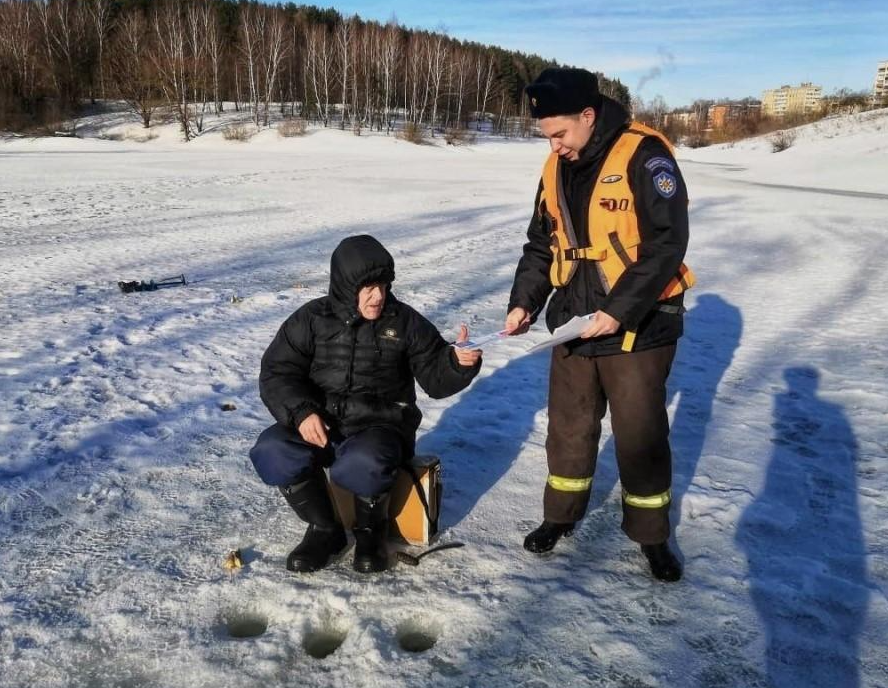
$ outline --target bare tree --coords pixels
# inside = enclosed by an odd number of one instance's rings
[[[188,43],[189,64],[188,71],[189,89],[191,96],[189,100],[195,104],[193,116],[193,121],[198,134],[203,131],[204,116],[207,111],[209,71],[209,48],[208,41],[209,27],[214,19],[214,9],[208,0],[193,0],[185,6],[185,19],[187,27],[186,35]]]
[[[71,3],[67,0],[39,0],[35,4],[37,14],[42,28],[45,57],[58,96],[63,106],[70,107],[75,106],[80,93],[81,73],[81,65],[86,62],[86,55],[89,45],[86,39],[88,17],[84,5]]]
[[[321,24],[307,27],[307,67],[310,74],[311,85],[315,98],[317,112],[325,127],[329,126],[330,120],[329,110],[330,104],[330,85],[332,74],[332,46],[325,26]]]
[[[106,98],[104,75],[104,59],[106,38],[108,33],[111,21],[111,0],[90,0],[87,9],[92,22],[96,40],[97,54],[97,69],[99,78],[100,94],[102,100]]]
[[[207,52],[210,62],[212,74],[214,108],[217,115],[223,111],[223,101],[220,95],[220,67],[224,49],[217,13],[211,8],[211,15],[208,19],[206,38],[207,48]]]
[[[453,74],[451,81],[453,94],[456,100],[456,123],[457,127],[462,126],[462,115],[471,64],[471,56],[466,50],[455,50],[451,63]]]
[[[390,111],[394,98],[394,93],[396,86],[396,71],[401,58],[402,48],[398,27],[394,22],[389,22],[385,28],[381,48],[381,77],[383,88],[383,94],[382,98],[384,119],[387,133],[392,130],[392,122]]]
[[[151,56],[154,50],[148,25],[142,12],[131,12],[124,15],[118,23],[114,38],[110,46],[110,63],[113,86],[134,113],[140,117],[144,128],[149,128],[154,114],[160,104],[156,86],[158,78]]]
[[[438,108],[443,78],[446,72],[448,48],[445,34],[437,34],[434,40],[430,45],[428,53],[429,80],[430,84],[432,109],[431,116],[431,130],[433,138],[438,121]]]
[[[407,56],[404,80],[405,113],[408,120],[415,124],[420,124],[423,118],[428,99],[428,78],[430,71],[427,67],[427,56],[429,52],[429,40],[426,33],[415,33],[410,37],[407,47]]]
[[[34,10],[34,4],[28,0],[9,0],[0,5],[0,68],[0,84],[15,98],[19,100],[26,110],[30,110],[34,102],[38,65],[38,45],[35,34],[37,20]]]
[[[491,90],[494,80],[495,61],[493,53],[485,55],[483,52],[479,52],[476,59],[476,107],[477,127],[480,131],[482,121],[484,120],[488,101],[491,94]]]
[[[81,95],[126,99],[147,125],[159,98],[165,98],[178,119],[187,140],[200,131],[210,102],[218,115],[225,100],[234,100],[236,110],[248,102],[255,126],[268,125],[272,100],[279,99],[281,112],[295,114],[298,100],[303,114],[313,112],[329,127],[335,103],[342,109],[341,123],[392,129],[400,117],[421,128],[468,122],[472,91],[479,124],[488,109],[499,112],[497,126],[503,128],[520,105],[511,78],[525,79],[544,62],[539,58],[477,46],[463,47],[440,32],[408,31],[393,20],[384,25],[361,21],[357,15],[347,18],[317,8],[235,0],[0,0],[0,113],[31,111],[31,118],[67,115],[77,107]],[[498,74],[500,59],[508,74]]]
[[[188,100],[189,84],[187,48],[188,42],[186,25],[178,4],[170,0],[156,7],[153,16],[154,37],[157,48],[152,57],[160,79],[160,84],[170,106],[175,113],[185,140],[190,141],[193,136],[191,111]]]
[[[264,24],[263,47],[261,53],[263,69],[263,84],[264,126],[269,126],[269,118],[270,104],[280,72],[282,62],[287,50],[287,46],[285,41],[286,29],[285,19],[282,13],[271,10],[263,10],[271,13]]]
[[[240,29],[240,49],[246,69],[247,82],[252,118],[255,125],[259,127],[259,116],[260,90],[258,85],[261,53],[261,42],[264,31],[265,15],[256,5],[249,4],[241,6]]]
[[[355,23],[353,19],[349,19],[338,24],[335,33],[336,45],[340,70],[341,92],[340,104],[342,109],[341,124],[344,127],[349,112],[348,101],[349,77],[351,62],[351,48],[355,31]]]

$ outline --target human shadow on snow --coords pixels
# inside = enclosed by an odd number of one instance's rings
[[[857,440],[843,408],[818,396],[819,371],[807,365],[783,370],[787,388],[774,399],[772,452],[763,487],[738,521],[736,542],[748,559],[750,595],[766,631],[766,668],[772,686],[843,686],[854,688],[860,685],[858,648],[870,595],[866,569],[866,548],[858,506],[856,473],[858,458]]]

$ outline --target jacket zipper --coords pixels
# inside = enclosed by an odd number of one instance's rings
[[[344,396],[347,396],[351,391],[353,379],[353,372],[355,359],[357,336],[357,325],[354,323],[351,327],[352,331],[352,337],[350,357],[349,365],[347,373],[346,386],[346,392]],[[344,410],[340,404],[339,413],[340,418],[344,417]]]

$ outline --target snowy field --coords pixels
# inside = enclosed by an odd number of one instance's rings
[[[784,153],[771,154],[766,141],[678,152],[691,194],[692,244],[687,258],[700,281],[689,297],[686,331],[670,381],[676,539],[687,573],[678,585],[655,582],[636,546],[623,536],[612,442],[606,430],[590,511],[574,536],[544,559],[525,552],[520,543],[542,514],[547,357],[521,354],[546,335],[539,330],[487,350],[482,374],[463,395],[438,402],[425,398],[419,451],[442,456],[445,484],[444,535],[468,545],[371,578],[351,571],[351,552],[323,573],[298,577],[283,570],[286,554],[301,538],[302,526],[278,494],[256,478],[246,454],[256,436],[271,421],[256,392],[259,360],[281,321],[299,305],[326,292],[329,252],[347,234],[372,233],[390,247],[397,264],[396,292],[453,337],[461,321],[480,335],[500,328],[547,144],[485,141],[470,147],[416,146],[382,136],[313,130],[306,138],[284,139],[267,130],[246,143],[226,142],[217,131],[183,145],[168,124],[157,140],[6,139],[0,148],[0,686],[324,686],[839,688],[888,687],[888,337],[885,229],[888,216],[888,111],[811,124]],[[115,282],[182,274],[193,284],[152,293],[122,295]],[[241,548],[248,564],[235,576],[220,567],[227,550]],[[419,635],[435,645],[419,654],[401,648]],[[266,627],[256,638],[231,636]]]

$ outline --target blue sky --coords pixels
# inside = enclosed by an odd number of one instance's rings
[[[835,1],[817,0],[748,0],[744,2],[709,0],[620,3],[595,0],[491,0],[483,2],[468,0],[428,3],[397,0],[343,1],[332,4],[340,13],[384,21],[394,16],[407,27],[445,29],[450,36],[537,54],[618,77],[635,93],[640,84],[645,100],[661,94],[673,108],[700,98],[760,96],[763,89],[812,80],[828,93],[837,88],[871,89],[879,60],[888,60],[888,0]]]

